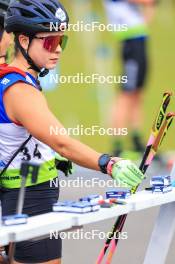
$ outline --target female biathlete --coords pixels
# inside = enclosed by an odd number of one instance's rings
[[[0,76],[0,160],[1,170],[6,169],[0,178],[3,192],[2,195],[2,211],[3,215],[9,215],[15,213],[16,202],[21,179],[19,175],[19,169],[22,161],[27,160],[41,163],[37,184],[32,184],[30,178],[27,181],[27,189],[23,212],[31,216],[46,213],[52,211],[52,204],[58,200],[59,193],[59,189],[55,187],[50,187],[49,181],[57,177],[57,171],[55,165],[55,152],[81,166],[102,172],[110,175],[115,180],[130,187],[138,185],[142,180],[144,176],[136,166],[131,161],[118,158],[113,158],[106,154],[101,154],[76,140],[61,134],[56,135],[50,133],[50,128],[54,127],[58,129],[64,128],[49,109],[46,100],[43,95],[37,79],[38,75],[43,76],[47,74],[49,70],[55,67],[60,57],[66,38],[63,31],[63,27],[67,27],[69,18],[66,11],[62,5],[56,0],[15,0],[9,6],[5,20],[5,28],[8,33],[14,32],[16,54],[14,60],[10,65],[1,67]],[[15,263],[46,263],[57,264],[61,263],[61,239],[50,240],[49,238],[35,242],[27,241],[17,243],[15,254]],[[25,141],[26,144],[12,161],[7,168],[8,162]],[[50,27],[51,22],[56,23],[59,27],[59,31],[55,32],[50,32],[57,27]]]

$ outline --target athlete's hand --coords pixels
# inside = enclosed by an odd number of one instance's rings
[[[110,174],[114,180],[116,180],[119,186],[121,187],[125,187],[132,188],[136,187],[141,183],[144,178],[144,176],[143,174],[135,164],[129,160],[125,160],[116,158],[111,158],[111,160],[108,165],[107,170],[108,168],[108,174]]]
[[[55,163],[57,170],[63,171],[62,172],[66,175],[64,176],[68,176],[74,172],[74,170],[72,162],[58,154],[57,152],[56,155]]]

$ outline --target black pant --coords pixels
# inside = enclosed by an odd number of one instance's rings
[[[37,263],[46,262],[54,259],[61,258],[62,247],[62,243],[61,239],[51,239],[47,238],[42,240],[34,241],[25,241],[17,243],[16,244],[15,259],[17,262],[28,263]],[[46,182],[36,186],[26,187],[26,195],[25,197],[23,213],[31,216],[35,216],[40,214],[44,214],[52,211],[52,207],[53,203],[57,202],[59,195],[59,187],[50,187],[50,182]],[[1,197],[2,203],[2,216],[8,215],[15,214],[19,189],[2,189],[2,193]]]
[[[122,58],[124,69],[124,76],[127,76],[127,83],[123,84],[122,89],[125,91],[134,91],[142,89],[144,85],[146,79],[147,73],[148,64],[147,61],[147,47],[146,49],[147,42],[146,38],[135,39],[125,40],[122,44]]]

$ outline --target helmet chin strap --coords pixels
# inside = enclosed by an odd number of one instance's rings
[[[17,45],[21,52],[24,57],[27,61],[30,66],[29,69],[33,69],[35,71],[39,74],[39,77],[43,77],[47,75],[49,72],[49,70],[47,69],[43,69],[41,72],[41,69],[37,66],[29,55],[29,50],[31,43],[33,39],[33,36],[31,35],[27,36],[29,37],[29,43],[28,48],[26,53],[25,49],[20,45],[18,37],[17,39]]]
[[[43,71],[40,71],[39,76],[40,77],[45,77],[49,72],[49,70],[45,68]]]

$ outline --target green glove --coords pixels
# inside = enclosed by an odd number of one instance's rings
[[[64,176],[69,176],[70,173],[71,175],[74,171],[73,165],[71,161],[63,157],[57,153],[56,154],[55,159],[55,163],[57,170],[63,171],[62,172],[66,175]]]
[[[112,176],[118,183],[120,187],[124,187],[131,188],[131,189],[138,186],[142,181],[144,179],[144,175],[143,174],[136,165],[129,160],[120,160],[113,164],[112,169]]]

